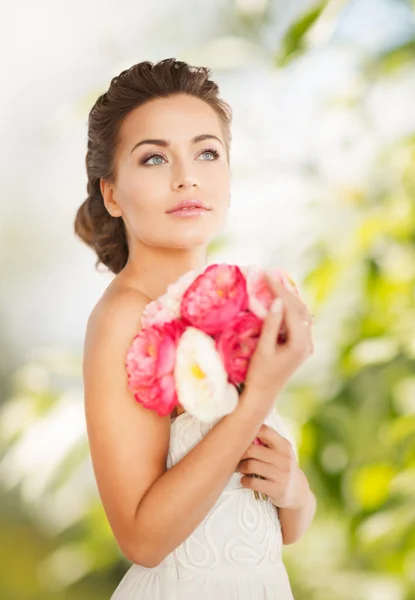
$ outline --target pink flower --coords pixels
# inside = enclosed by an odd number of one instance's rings
[[[245,275],[247,284],[248,304],[249,310],[260,319],[265,319],[274,295],[269,287],[265,277],[265,271],[260,267],[255,265],[251,265],[246,267],[242,267],[242,271]]]
[[[223,331],[216,336],[216,347],[221,358],[225,366],[230,382],[236,385],[245,381],[246,375],[251,357],[256,348],[261,330],[262,326],[262,320],[252,313],[247,311],[239,313],[226,327]]]
[[[185,324],[179,319],[160,325],[154,325],[141,331],[135,336],[127,354],[126,364],[128,376],[128,387],[134,394],[135,399],[145,407],[154,410],[161,416],[167,416],[178,403],[174,378],[174,370],[176,359],[176,349],[180,338],[185,328]]]
[[[245,278],[238,266],[224,263],[212,265],[206,268],[204,272],[198,276],[185,292],[181,304],[181,314],[184,321],[210,335],[214,335],[222,330],[225,326],[232,319],[241,311],[247,309],[248,299]]]
[[[248,306],[249,310],[253,312],[258,318],[265,319],[275,294],[269,288],[265,275],[265,270],[258,266],[254,265],[240,267],[247,281]],[[281,268],[275,268],[266,271],[278,280],[288,289],[299,296],[298,288],[287,272]]]
[[[267,271],[276,278],[280,280],[287,289],[295,294],[300,298],[301,297],[298,286],[286,270],[280,267],[278,268],[271,269]]]

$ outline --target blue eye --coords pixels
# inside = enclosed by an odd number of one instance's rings
[[[144,157],[140,163],[140,164],[145,165],[154,166],[162,164],[162,162],[157,162],[149,163],[147,162],[151,160],[149,159],[158,158],[163,158],[166,160],[168,159],[163,155],[159,153],[154,153]],[[206,148],[201,152],[200,156],[206,154],[212,154],[214,158],[211,160],[216,160],[220,155],[219,153],[216,149],[212,148]]]
[[[216,159],[219,157],[219,152],[216,150],[212,148],[208,148],[204,150],[203,149],[202,155],[205,154],[211,154],[215,157],[213,158]]]
[[[154,154],[147,157],[145,157],[141,163],[142,164],[147,164],[148,161],[153,158],[163,158],[162,155],[158,154]],[[158,164],[163,164],[159,162],[157,163],[152,163],[153,165]]]

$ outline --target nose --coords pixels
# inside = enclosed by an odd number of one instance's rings
[[[188,178],[179,183],[177,187],[180,188],[188,188],[198,184],[192,179]]]
[[[184,177],[178,178],[174,181],[172,185],[173,189],[184,189],[191,188],[198,185],[196,179],[197,178],[186,176],[188,177]]]
[[[183,163],[175,169],[172,178],[172,190],[180,190],[195,187],[193,186],[198,186],[198,181],[196,175],[192,171],[191,167]]]

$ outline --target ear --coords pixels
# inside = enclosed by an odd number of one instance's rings
[[[114,192],[113,185],[104,179],[102,177],[100,180],[100,185],[101,193],[103,197],[103,201],[106,208],[110,215],[114,217],[121,217],[123,213],[122,212],[121,208],[117,203],[114,197]]]

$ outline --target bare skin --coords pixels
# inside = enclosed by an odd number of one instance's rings
[[[128,262],[109,284],[89,316],[85,338],[83,369],[87,426],[92,459],[99,492],[110,524],[121,549],[127,557],[136,558],[136,544],[131,545],[131,532],[141,499],[165,471],[171,419],[185,411],[180,405],[171,415],[162,418],[135,402],[127,386],[124,359],[134,335],[139,331],[142,311],[147,303],[164,293],[168,286],[189,270],[202,270],[207,263],[207,245],[223,230],[229,207],[231,175],[224,133],[217,113],[204,101],[184,93],[167,98],[158,98],[136,108],[125,117],[121,127],[115,158],[115,181],[100,180],[104,205],[114,218],[122,218],[126,227],[129,250]],[[178,218],[166,213],[181,201],[190,199],[202,200],[210,210],[198,218]],[[155,142],[136,145],[143,140],[166,140],[167,145]],[[194,137],[203,135],[211,137],[194,142]],[[119,485],[112,485],[115,478]]]
[[[101,179],[101,189],[107,209],[112,216],[124,219],[128,234],[129,246],[129,259],[125,267],[112,281],[104,293],[103,300],[109,295],[116,295],[129,287],[144,292],[151,300],[164,293],[168,286],[188,270],[201,268],[207,263],[207,244],[220,232],[225,223],[229,205],[230,185],[230,169],[227,158],[224,139],[218,117],[211,107],[197,98],[182,94],[171,98],[153,100],[138,108],[127,116],[121,128],[121,143],[117,151],[118,179],[115,185]],[[206,214],[196,219],[178,219],[165,212],[183,199],[196,198],[205,202],[211,210]],[[137,142],[147,139],[164,139],[172,143],[168,148],[154,144],[144,144],[130,152]],[[191,139],[195,136],[203,133],[215,135],[222,141],[208,139],[192,144]],[[172,413],[173,418],[185,412],[180,404]],[[204,152],[204,148],[212,148],[220,154],[216,159],[212,152]],[[158,155],[146,159],[149,154]]]
[[[136,109],[127,116],[121,128],[121,142],[116,152],[117,180],[114,184],[101,179],[101,189],[107,209],[112,216],[123,219],[127,229],[129,248],[129,258],[125,267],[112,281],[106,293],[112,293],[124,287],[131,287],[142,291],[152,299],[164,293],[168,286],[188,270],[201,268],[206,264],[208,243],[221,232],[226,222],[229,204],[231,176],[220,120],[213,109],[205,101],[183,94],[168,98],[155,99]],[[197,218],[178,218],[165,213],[180,201],[194,198],[204,201],[211,210]],[[131,151],[138,142],[148,139],[164,139],[171,143],[167,148],[154,144],[143,144]],[[192,138],[201,134],[216,135],[219,140],[214,138],[192,143]],[[219,153],[218,157],[212,152],[207,147]],[[158,155],[146,159],[149,154]]]
[[[190,270],[206,266],[208,244],[224,227],[228,210],[230,191],[230,171],[220,120],[211,107],[199,99],[181,94],[173,97],[153,100],[131,112],[123,123],[116,155],[116,182],[101,180],[101,189],[106,209],[115,218],[123,218],[128,235],[129,257],[126,267],[112,280],[89,316],[85,338],[83,370],[87,429],[94,471],[102,503],[114,535],[124,555],[133,562],[149,567],[154,566],[189,536],[213,506],[244,453],[252,443],[263,421],[289,376],[306,359],[309,343],[300,322],[308,317],[307,311],[290,292],[277,285],[277,291],[284,301],[285,315],[293,340],[280,356],[275,355],[275,342],[280,321],[270,313],[250,374],[251,389],[242,395],[236,410],[222,419],[188,454],[170,469],[165,468],[170,438],[171,414],[163,417],[135,402],[127,385],[125,357],[134,336],[141,328],[141,315],[147,303],[166,292],[168,285]],[[166,212],[184,199],[197,199],[206,203],[210,210],[199,218],[176,218]],[[136,143],[146,139],[165,139],[170,143],[167,147],[151,144],[141,145],[132,151]],[[191,139],[202,134],[218,137],[193,143]],[[178,405],[177,416],[186,411]]]

